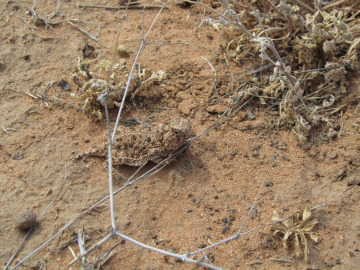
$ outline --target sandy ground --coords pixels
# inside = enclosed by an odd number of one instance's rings
[[[320,239],[316,242],[308,240],[310,251],[309,262],[295,257],[293,242],[288,250],[283,248],[280,239],[271,236],[269,226],[244,235],[237,239],[197,254],[191,257],[227,269],[359,269],[360,253],[359,137],[353,126],[359,116],[359,79],[355,75],[348,89],[347,107],[343,115],[338,116],[343,129],[340,137],[324,141],[320,135],[312,142],[300,143],[289,127],[277,127],[277,110],[263,106],[254,99],[227,121],[192,143],[187,151],[156,175],[128,187],[114,197],[115,221],[119,232],[145,244],[164,250],[182,254],[195,251],[230,237],[237,233],[256,198],[256,206],[240,232],[245,232],[271,222],[274,209],[285,217],[304,209],[307,204],[312,207],[330,202],[315,213],[320,222],[312,229]],[[121,58],[113,53],[123,12],[98,9],[79,9],[75,1],[61,1],[59,12],[51,21],[71,18],[83,21],[74,23],[98,38],[104,46],[85,36],[68,23],[60,23],[47,30],[41,23],[37,29],[32,29],[23,21],[31,18],[26,12],[34,5],[32,0],[4,0],[1,5],[0,88],[0,158],[1,205],[0,210],[0,262],[4,267],[20,245],[25,234],[15,228],[18,216],[26,210],[31,210],[39,216],[55,197],[53,202],[12,264],[13,266],[41,245],[79,214],[109,194],[107,174],[103,169],[103,158],[74,159],[76,156],[102,143],[106,129],[106,123],[59,100],[80,106],[75,96],[78,88],[71,78],[87,45],[95,49],[87,60],[91,69],[105,60],[119,62]],[[227,99],[231,89],[231,79],[225,79],[217,94],[211,91],[213,73],[207,61],[211,63],[219,75],[236,74],[252,66],[226,65],[221,48],[224,38],[221,33],[206,25],[194,31],[204,15],[202,8],[187,9],[170,4],[158,19],[148,39],[158,44],[147,44],[139,60],[141,67],[152,71],[163,70],[169,78],[156,87],[157,93],[140,93],[126,104],[122,118],[158,123],[181,117],[193,122],[193,131],[198,135],[211,126],[228,107]],[[81,269],[81,263],[67,265],[74,259],[71,250],[79,254],[77,235],[82,229],[88,248],[105,236],[111,226],[109,205],[107,201],[80,218],[45,247],[24,263],[23,269]],[[202,267],[150,251],[118,238],[113,238],[87,257],[88,270],[108,251],[113,252],[101,269],[197,269]],[[129,10],[121,29],[120,41],[130,52],[125,64],[130,68],[141,42],[142,10]],[[114,182],[114,189],[119,189],[137,168],[128,166],[115,166],[120,178]],[[38,0],[35,11],[43,17],[55,11],[56,1]],[[147,30],[157,13],[157,10],[147,10],[143,21]],[[88,1],[92,4],[115,6],[118,1]],[[66,91],[57,84],[61,80],[69,82],[71,89]],[[185,41],[187,45],[181,44],[160,46],[160,43],[176,43]],[[26,92],[42,96],[43,100],[29,96]],[[111,111],[112,124],[116,116],[116,109]],[[143,168],[144,172],[156,164],[150,163]]]

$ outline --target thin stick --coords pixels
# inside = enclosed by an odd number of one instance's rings
[[[300,0],[295,0],[293,1],[301,7],[305,9],[312,14],[316,13],[315,12],[315,10],[302,1]]]
[[[108,156],[108,168],[109,166],[108,175],[109,186],[110,202],[110,210],[111,226],[113,236],[116,231],[116,227],[114,211],[113,194],[113,184],[112,157],[112,153],[113,139],[111,135],[110,121],[108,109],[107,105],[107,101],[109,93],[108,92],[110,88],[110,77],[112,66],[111,64],[107,75],[108,76],[107,81],[107,94],[103,105],[105,108],[106,119],[107,127],[107,133],[109,137]],[[116,41],[115,46],[113,53],[113,57],[112,62],[116,61],[115,60],[116,51],[123,23],[127,15],[123,15],[120,24]]]
[[[77,239],[78,244],[79,248],[80,254],[84,254],[86,250],[85,249],[85,244],[84,233],[82,229],[79,229],[79,231]],[[81,261],[82,267],[83,269],[85,266],[86,258],[87,257],[83,256]]]
[[[112,150],[113,140],[111,137],[111,133],[109,117],[108,109],[107,104],[107,98],[105,104],[106,119],[108,132],[109,139],[108,154],[109,171],[108,169],[109,181],[109,188],[110,202],[110,206],[111,222],[112,234],[114,235],[116,231],[115,217],[114,210],[113,190],[113,183],[112,174],[113,176],[112,169]]]
[[[333,8],[337,6],[342,5],[342,4],[347,2],[349,0],[342,0],[335,2],[331,4],[327,5],[323,7],[322,8],[323,11],[325,11]]]
[[[287,258],[284,259],[270,258],[270,260],[276,261],[280,262],[293,263],[296,261],[292,258],[287,259]]]
[[[109,240],[109,239],[113,237],[113,234],[111,233],[97,243],[95,244],[89,249],[83,253],[76,257],[74,255],[75,259],[73,260],[68,264],[69,266],[80,260],[82,258],[86,256],[92,252],[100,247],[102,247],[100,246]]]
[[[335,69],[336,69],[344,67],[345,66],[339,65],[338,66],[328,67],[321,68],[309,70],[301,71],[297,71],[291,73],[293,74],[309,73],[311,72],[324,71]]]
[[[104,252],[100,257],[95,260],[94,264],[98,263],[96,269],[101,269],[101,265],[102,266],[115,254],[114,250],[118,245],[122,243],[122,240],[116,243],[109,249]]]
[[[124,239],[134,244],[152,251],[158,252],[158,253],[176,258],[177,258],[185,262],[189,262],[201,265],[206,267],[210,269],[218,270],[222,270],[222,268],[212,265],[197,261],[194,260],[188,257],[188,254],[185,254],[181,255],[173,253],[150,246],[136,240],[118,232],[116,232],[115,235]],[[82,254],[76,258],[68,264],[69,266],[80,260],[82,257],[86,256],[93,251],[98,248],[103,244],[109,239],[111,238],[111,234],[107,236],[107,237],[100,241],[83,254]]]
[[[35,29],[40,30],[40,29],[34,26],[30,25],[28,21],[24,18],[17,16],[17,17],[23,21],[33,32],[34,30]]]
[[[215,92],[217,95],[217,97],[220,103],[220,97],[216,88],[217,84],[217,78],[216,80],[217,73],[216,69],[213,66],[205,57],[202,57],[202,59],[206,61],[212,70],[213,76],[213,80],[211,88],[211,91],[209,95],[209,99],[211,97],[213,92]]]
[[[82,112],[83,108],[77,106],[70,103],[66,101],[56,97],[52,97],[53,99],[54,100],[64,103],[70,106],[80,110],[81,110]]]
[[[85,9],[86,8],[96,8],[110,10],[118,10],[135,9],[160,9],[164,8],[162,6],[150,5],[131,5],[115,7],[109,6],[91,5],[80,5],[77,7]]]
[[[57,6],[55,11],[53,13],[48,15],[47,18],[47,19],[51,19],[52,18],[58,13],[60,6],[60,0],[58,0]]]
[[[8,133],[6,129],[4,127],[0,126],[0,127],[8,136]]]
[[[84,34],[86,35],[97,42],[103,46],[107,48],[107,46],[103,44],[100,40],[91,34],[80,27],[72,23],[72,22],[68,20],[67,22],[74,27]]]

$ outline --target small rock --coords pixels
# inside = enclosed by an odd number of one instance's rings
[[[273,182],[271,181],[266,181],[265,184],[266,187],[272,187],[273,186]]]
[[[151,239],[156,239],[157,238],[157,234],[154,232],[152,232],[151,235]]]
[[[231,155],[230,159],[233,159],[238,153],[238,151],[234,149],[230,151],[230,157]]]
[[[222,114],[229,108],[225,105],[221,105],[217,104],[218,105],[213,105],[206,108],[206,111],[212,114]]]
[[[70,91],[71,89],[70,84],[66,81],[64,79],[60,79],[60,82],[59,80],[58,85],[65,91]]]
[[[351,171],[348,176],[347,179],[347,185],[349,186],[356,185],[360,185],[360,171]]]
[[[35,213],[33,211],[29,210],[28,210],[21,213],[16,222],[16,227],[18,230],[25,231],[30,229],[36,222],[37,217]]]
[[[213,254],[212,253],[208,253],[206,256],[209,262],[212,263],[215,261],[215,258]]]
[[[332,159],[336,159],[338,155],[337,154],[336,152],[332,152],[331,154],[330,152],[329,158]]]
[[[183,260],[179,258],[174,258],[174,261],[177,263],[183,263]]]
[[[246,114],[247,112],[247,117],[251,120],[255,119],[256,117],[253,112],[249,109],[247,109],[247,110]]]
[[[209,40],[213,40],[214,38],[211,34],[207,34],[209,35],[206,35]]]
[[[334,127],[335,132],[336,131],[339,131],[341,128],[342,127],[338,124],[337,123]]]
[[[205,248],[207,245],[204,243],[200,243],[197,247],[203,249],[201,248]]]

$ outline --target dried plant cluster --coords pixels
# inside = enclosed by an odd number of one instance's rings
[[[225,49],[227,58],[242,64],[252,59],[255,61],[261,59],[263,64],[273,63],[272,74],[263,72],[240,79],[242,87],[229,100],[230,104],[235,103],[240,97],[257,96],[263,105],[277,106],[279,110],[279,123],[291,125],[300,139],[304,142],[315,131],[319,131],[327,137],[337,136],[339,129],[339,113],[347,106],[342,103],[342,98],[348,93],[347,84],[350,72],[359,71],[360,65],[359,59],[360,35],[360,1],[342,1],[338,4],[324,6],[313,4],[320,1],[288,1],[284,0],[276,1],[235,1],[231,1],[222,4],[222,12],[206,20],[217,29],[222,29],[229,41]]]
[[[102,60],[99,65],[95,67],[94,71],[90,71],[90,64],[79,59],[77,69],[73,74],[73,80],[78,86],[77,97],[82,108],[83,112],[92,114],[101,119],[103,118],[103,106],[98,99],[100,95],[108,92],[107,105],[108,108],[119,107],[123,98],[127,79],[129,74],[125,59],[121,59],[120,63],[116,64],[111,67],[111,62],[107,60]],[[139,72],[132,74],[131,84],[128,92],[133,100],[137,95],[149,98],[154,98],[158,96],[158,94],[153,86],[158,83],[166,79],[166,74],[160,70],[153,72],[145,68],[139,69]]]
[[[298,213],[295,214],[290,218],[277,223],[271,227],[271,231],[273,235],[282,238],[282,243],[284,248],[288,249],[290,244],[294,243],[295,253],[298,258],[302,255],[302,251],[301,246],[303,246],[304,261],[308,261],[308,256],[310,253],[308,242],[308,238],[316,242],[318,241],[317,235],[312,231],[315,225],[319,223],[318,219],[312,217],[311,209],[307,205],[302,214]],[[282,219],[278,213],[274,210],[273,219],[275,221]]]

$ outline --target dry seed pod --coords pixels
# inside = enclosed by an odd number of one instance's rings
[[[116,51],[120,57],[128,57],[129,55],[129,53],[125,45],[121,44],[117,47]]]
[[[32,211],[31,210],[27,210],[27,211],[22,212],[16,221],[16,227],[18,230],[25,231],[30,229],[35,223],[37,218],[36,214]]]

